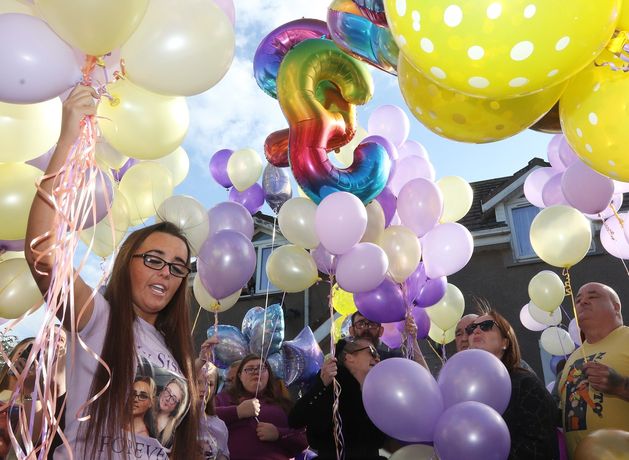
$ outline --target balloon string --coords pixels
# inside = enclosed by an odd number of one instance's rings
[[[194,336],[194,332],[200,315],[202,308],[203,307],[199,306],[191,331],[190,336],[192,337]]]
[[[332,381],[333,389],[333,403],[332,407],[333,429],[334,439],[336,451],[336,456],[337,460],[342,460],[345,458],[344,445],[344,439],[342,431],[342,419],[339,408],[340,397],[342,389],[338,381],[335,376]],[[334,309],[332,300],[333,296],[333,289],[335,282],[334,274],[329,274],[330,288],[328,298],[328,304],[330,319],[330,351],[331,357],[335,355],[334,326]]]
[[[414,348],[411,344],[412,337],[408,334],[406,326],[408,319],[411,314],[411,305],[408,301],[408,295],[405,283],[400,283],[401,290],[403,295],[404,302],[406,307],[405,318],[405,323],[404,328],[402,332],[401,351],[403,356],[408,359],[414,359]]]
[[[431,342],[431,340],[426,340],[431,349],[440,361],[442,366],[446,363],[440,354],[433,346]],[[445,333],[444,335],[444,342],[445,340]]]
[[[574,316],[577,327],[579,331],[581,330],[578,318],[576,309],[576,305],[571,284],[571,280],[569,270],[567,267],[562,270],[562,274],[565,278],[564,284],[566,296],[570,296]],[[587,362],[587,359],[585,351],[585,341],[582,341],[581,350],[584,362]]]

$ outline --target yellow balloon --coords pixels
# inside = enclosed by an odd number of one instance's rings
[[[34,11],[32,6],[22,1],[14,0],[0,0],[0,14],[9,13],[17,13],[30,15],[34,15]]]
[[[189,158],[187,152],[182,147],[178,147],[175,151],[161,158],[154,160],[167,168],[171,173],[173,177],[173,182],[174,186],[181,184],[185,179],[189,171]]]
[[[315,229],[315,217],[317,205],[309,199],[300,197],[296,197],[288,200],[282,206],[278,214],[278,221],[281,233],[287,240],[296,245],[308,249],[312,249],[317,247],[320,242]]]
[[[349,143],[342,147],[338,151],[334,151],[334,158],[342,168],[347,168],[351,166],[354,160],[354,151],[360,143],[364,139],[369,135],[367,131],[363,128],[361,126],[357,126],[356,131],[353,138]]]
[[[33,104],[12,104],[0,102],[0,162],[21,162],[33,159],[47,152],[56,142],[59,136],[61,127],[61,102],[58,97],[50,100]]]
[[[431,325],[429,331],[429,337],[438,344],[445,345],[453,341],[455,337],[455,331],[456,327],[454,326],[449,329],[445,331],[433,323],[431,321]]]
[[[203,92],[214,86],[225,75],[233,60],[235,49],[235,38],[234,29],[228,17],[215,2],[204,0],[188,0],[182,3],[178,0],[151,0],[143,20],[133,34],[121,48],[121,56],[125,61],[126,75],[138,85],[159,94],[189,96]]]
[[[529,297],[533,303],[541,309],[546,311],[551,312],[558,308],[561,304],[565,296],[565,289],[564,284],[560,277],[555,273],[549,270],[545,270],[536,274],[529,283],[528,288]]]
[[[163,165],[153,162],[141,162],[131,167],[123,176],[118,189],[124,194],[129,206],[129,215],[131,224],[135,225],[140,223],[147,218],[154,215],[157,211],[162,202],[172,195],[173,191],[172,177],[169,171]]]
[[[266,271],[268,277],[272,284],[273,284],[283,291],[288,292],[299,292],[311,286],[317,280],[318,274],[316,265],[310,254],[303,248],[293,245],[284,245],[274,250],[267,260]]]
[[[401,51],[417,69],[433,80],[448,88],[471,95],[501,99],[528,94],[564,81],[586,66],[602,50],[613,34],[620,6],[622,0],[570,0],[546,0],[540,3],[527,0],[439,0],[384,0],[385,11],[392,34]]]
[[[563,131],[570,145],[581,159],[592,168],[604,175],[616,180],[629,181],[629,158],[626,153],[626,147],[629,140],[629,115],[621,102],[626,100],[626,96],[629,92],[629,74],[619,70],[615,71],[607,65],[597,66],[593,63],[573,78],[569,83],[560,101],[560,117]],[[614,57],[611,53],[604,51],[595,61],[600,64],[609,63],[620,67],[627,66],[626,62]]]
[[[79,235],[81,240],[88,246],[91,244],[91,251],[99,256],[104,258],[112,254],[123,239],[126,234],[130,224],[129,215],[129,206],[125,197],[119,190],[115,190],[110,210],[108,215],[94,226],[83,230]]]
[[[473,198],[473,190],[466,180],[458,176],[446,176],[435,182],[441,192],[443,199],[443,209],[440,220],[441,223],[451,222],[455,222],[463,218],[470,210]]]
[[[187,132],[189,124],[189,113],[185,98],[165,96],[151,92],[134,84],[127,79],[121,79],[106,86],[113,99],[103,99],[98,108],[99,126],[105,138],[110,145],[124,155],[142,160],[161,158],[174,151],[182,142]]]
[[[421,258],[421,248],[419,240],[416,234],[407,227],[399,225],[392,225],[384,230],[378,244],[383,249],[387,256],[389,261],[388,272],[389,276],[397,283],[402,283],[416,270]]]
[[[434,82],[412,66],[404,56],[400,55],[398,66],[399,85],[406,103],[414,116],[431,131],[445,138],[465,142],[481,143],[492,142],[512,136],[529,127],[550,110],[560,97],[565,87],[565,82],[531,95],[505,99],[472,97],[446,88]]]
[[[41,15],[58,35],[71,45],[90,55],[101,56],[108,53],[123,44],[130,36],[142,19],[147,8],[149,0],[109,0],[105,1],[93,0],[36,0],[35,3]]]
[[[120,153],[110,145],[107,142],[102,136],[96,138],[95,155],[95,159],[100,168],[104,170],[111,169],[118,170],[128,161],[129,157]]]
[[[168,221],[178,226],[187,238],[191,248],[192,255],[196,256],[204,242],[208,237],[210,228],[208,215],[204,206],[193,197],[181,195],[176,195],[165,199],[158,209],[156,219],[158,221]]]
[[[257,181],[261,174],[263,166],[260,156],[252,149],[247,148],[238,150],[232,153],[228,160],[227,169],[228,176],[234,186],[237,190],[242,192],[252,186]]]
[[[36,180],[42,176],[42,171],[35,167],[24,163],[0,163],[0,216],[2,216],[2,223],[0,226],[0,240],[17,240],[25,237],[28,218],[30,207],[35,196],[36,192]]]
[[[384,232],[386,222],[384,212],[379,202],[374,200],[366,206],[367,216],[367,226],[364,234],[360,242],[368,242],[377,244]]]
[[[341,288],[335,283],[332,289],[332,305],[335,311],[345,316],[350,315],[358,310],[354,302],[354,298],[352,293],[345,291]]]
[[[600,429],[590,433],[580,441],[575,450],[575,460],[629,460],[629,432],[617,429]]]
[[[620,10],[618,21],[617,28],[622,31],[626,31],[629,30],[629,4],[624,0]]]
[[[343,332],[343,326],[345,321],[348,320],[348,316],[340,316],[340,317],[334,320],[332,328],[332,336],[334,343],[338,342],[339,340],[345,336]]]
[[[435,452],[433,447],[427,445],[417,444],[411,444],[403,447],[395,452],[388,460],[431,460],[435,459]]]
[[[436,304],[425,309],[432,323],[439,327],[442,331],[446,331],[451,328],[454,328],[462,316],[465,307],[465,303],[463,295],[459,289],[455,285],[448,283],[446,288],[446,292],[443,298]]]
[[[19,317],[30,309],[41,305],[43,301],[43,297],[38,287],[33,278],[28,264],[24,258],[13,258],[0,263],[0,317],[7,319],[13,319]]]
[[[531,317],[532,318],[539,323],[549,326],[555,326],[561,323],[562,317],[561,309],[557,308],[550,312],[543,310],[534,304],[531,300],[527,305],[528,310]]]
[[[530,228],[530,239],[533,250],[542,260],[551,265],[562,268],[568,268],[579,262],[586,254],[590,247],[592,235],[590,222],[582,213],[571,207],[562,205],[544,208],[534,219]]]
[[[0,250],[0,262],[3,262],[10,259],[21,258],[25,258],[25,254],[24,251],[4,251]]]
[[[193,292],[196,300],[202,308],[213,313],[215,312],[219,313],[227,310],[237,303],[240,297],[241,291],[240,289],[232,294],[222,299],[216,299],[209,294],[202,283],[199,276],[195,276],[193,283]]]

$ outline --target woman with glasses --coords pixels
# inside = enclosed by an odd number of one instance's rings
[[[335,356],[326,358],[319,375],[312,387],[295,405],[289,416],[289,425],[296,428],[306,427],[308,441],[311,448],[318,452],[318,458],[324,460],[336,460],[337,454],[334,434],[333,413],[334,394],[332,382],[335,378],[340,385],[339,410],[344,446],[345,460],[371,460],[380,459],[379,450],[385,443],[386,437],[370,420],[365,410],[362,399],[362,385],[369,371],[380,361],[378,353],[370,340],[348,337],[340,340],[336,345]]]
[[[79,275],[73,279],[73,298],[59,298],[65,307],[58,313],[66,330],[77,333],[80,340],[69,340],[68,360],[75,364],[67,368],[67,398],[65,435],[69,441],[56,449],[54,459],[126,458],[129,452],[137,459],[160,458],[196,458],[198,423],[189,309],[186,278],[190,271],[190,252],[188,242],[178,227],[171,223],[165,222],[145,227],[130,234],[120,247],[103,295],[89,287]],[[69,152],[78,138],[84,118],[95,115],[98,95],[92,87],[78,85],[63,103],[62,129],[56,148],[31,207],[26,236],[26,258],[41,292],[45,295],[51,283],[51,274],[58,264],[52,250],[59,242],[54,240],[55,209],[50,203],[55,178],[64,167]],[[172,445],[164,445],[154,438],[137,443],[133,432],[124,430],[133,424],[132,405],[127,404],[136,375],[137,364],[142,359],[148,359],[159,374],[170,373],[186,382],[186,393],[195,399],[175,431]],[[188,404],[187,397],[182,404]]]
[[[511,377],[512,389],[509,405],[502,415],[509,429],[511,440],[510,460],[551,460],[559,458],[556,424],[558,417],[557,408],[550,394],[535,374],[520,367],[521,355],[515,332],[509,322],[499,313],[485,305],[480,316],[475,319],[466,327],[470,349],[483,349],[493,354],[501,360],[506,367]]]
[[[184,381],[178,378],[172,378],[166,385],[161,392],[158,401],[156,411],[156,421],[157,437],[162,445],[170,445],[172,442],[172,437],[175,429],[181,418],[188,407],[187,401],[188,397],[187,389]]]
[[[292,404],[286,389],[274,375],[268,363],[256,355],[251,354],[242,359],[237,371],[235,380],[229,391],[217,394],[216,407],[217,415],[226,423],[229,434],[228,446],[231,460],[287,460],[294,457],[306,449],[307,443],[303,430],[295,430],[288,427],[288,417]]]
[[[216,414],[215,401],[219,380],[218,368],[212,363],[208,361],[197,360],[195,364],[197,374],[197,386],[199,393],[199,397],[201,404],[201,411],[199,438],[199,442],[203,455],[204,460],[229,460],[228,437],[228,430],[225,424]]]
[[[153,407],[156,392],[155,383],[152,378],[145,376],[137,376],[133,385],[132,400],[133,420],[132,431],[137,435],[147,437],[151,436],[153,422],[150,409]]]

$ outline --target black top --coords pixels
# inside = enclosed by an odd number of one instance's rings
[[[559,458],[556,424],[558,417],[558,410],[553,398],[536,375],[523,369],[516,369],[510,374],[512,385],[512,391],[509,404],[503,415],[511,436],[511,447],[509,460],[551,460]]]
[[[380,459],[378,451],[384,444],[386,437],[370,420],[363,405],[360,384],[345,367],[339,366],[336,378],[341,386],[341,392],[339,400],[339,412],[341,416],[346,460],[365,460]],[[334,401],[332,384],[325,387],[319,375],[314,385],[295,405],[288,418],[289,426],[296,428],[307,427],[307,438],[311,448],[317,450],[319,460],[336,460],[336,449],[333,434],[332,406]]]

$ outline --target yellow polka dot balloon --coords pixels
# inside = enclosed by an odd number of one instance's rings
[[[613,66],[621,67],[627,64],[605,50],[595,61],[570,81],[560,101],[560,117],[563,131],[570,145],[584,162],[602,174],[616,180],[629,181],[629,157],[626,152],[629,141],[629,74],[620,70],[613,70]]]
[[[478,97],[505,98],[528,94],[564,81],[584,67],[595,58],[612,36],[622,0],[384,0],[386,15],[395,40],[403,54],[407,56],[411,63],[431,79],[448,88]]]
[[[482,143],[497,141],[511,136],[529,127],[550,110],[559,98],[566,85],[563,83],[530,95],[500,100],[489,98],[474,97],[444,88],[426,77],[411,65],[406,58],[400,55],[398,65],[398,76],[400,88],[407,105],[415,117],[430,130],[443,137],[461,142]]]

